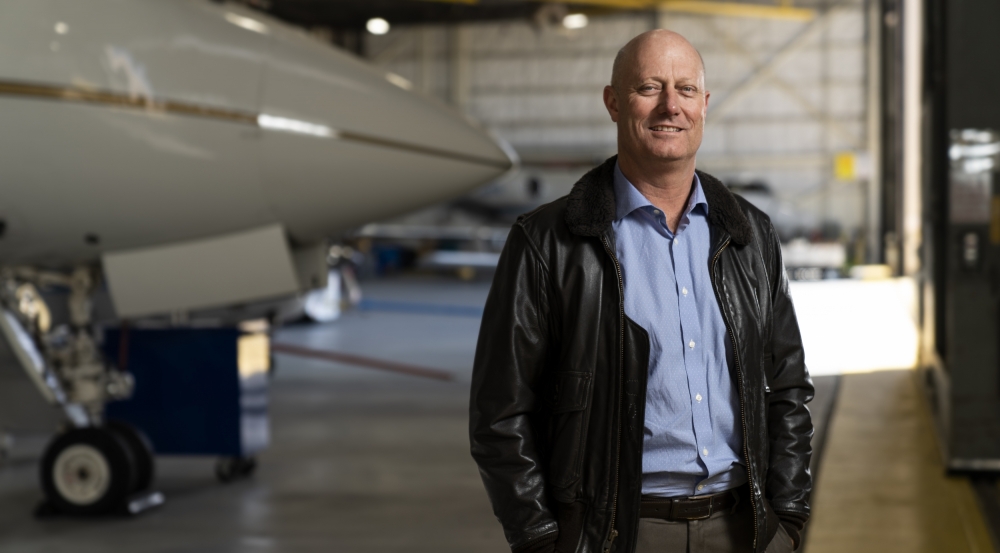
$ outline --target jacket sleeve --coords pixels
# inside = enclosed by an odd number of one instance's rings
[[[495,514],[501,523],[508,543],[515,552],[542,551],[553,548],[558,525],[546,499],[545,471],[539,455],[531,417],[536,408],[539,381],[549,356],[548,297],[548,275],[539,255],[520,225],[516,224],[512,229],[502,253],[486,303],[475,356],[470,397],[470,438],[472,455],[476,461]]]
[[[768,432],[770,447],[769,469],[766,484],[766,494],[772,507],[786,525],[800,529],[808,518],[810,510],[809,501],[812,485],[810,470],[812,427],[811,415],[805,404],[813,399],[814,389],[805,364],[802,341],[782,259],[779,241],[772,225],[767,221],[765,235],[767,244],[763,246],[770,255],[769,271],[772,303],[771,358],[765,360],[765,367],[770,366],[768,404]]]

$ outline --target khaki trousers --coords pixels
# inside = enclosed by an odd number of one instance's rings
[[[707,519],[675,522],[652,518],[640,518],[639,525],[636,553],[752,553],[753,529],[753,510],[739,505],[736,513],[724,512],[716,513]],[[766,553],[792,553],[794,549],[794,542],[785,530],[779,526],[778,532],[766,548]]]

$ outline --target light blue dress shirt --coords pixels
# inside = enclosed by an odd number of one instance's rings
[[[623,270],[625,314],[649,332],[650,350],[644,432],[642,494],[664,497],[701,495],[719,492],[741,485],[746,479],[742,456],[742,425],[736,385],[729,374],[729,336],[712,287],[709,270],[710,238],[707,203],[699,178],[695,176],[693,192],[675,233],[669,230],[663,213],[651,204],[625,177],[616,164],[614,182],[617,214],[613,224],[616,240],[616,252]]]

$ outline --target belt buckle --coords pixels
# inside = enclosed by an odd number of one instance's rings
[[[688,520],[699,520],[708,519],[713,513],[713,508],[711,500],[700,502],[702,505],[694,506],[690,505],[684,506],[678,501],[674,505],[675,518],[682,518]]]

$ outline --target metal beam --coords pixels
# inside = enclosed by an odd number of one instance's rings
[[[882,241],[881,237],[882,191],[882,112],[880,108],[882,100],[882,84],[880,76],[882,71],[882,21],[881,2],[869,1],[867,6],[866,23],[868,31],[867,90],[867,138],[870,161],[870,171],[867,179],[865,228],[866,234],[866,263],[877,263],[881,258]]]
[[[714,171],[718,172],[727,171],[772,170],[788,170],[792,169],[805,170],[825,169],[828,165],[830,156],[827,152],[794,153],[773,152],[769,153],[739,154],[711,154],[698,156],[698,167],[708,171]]]
[[[519,113],[511,115],[498,114],[490,118],[490,123],[500,129],[508,131],[523,129],[537,129],[542,128],[566,130],[573,129],[585,130],[583,129],[613,128],[614,124],[606,113],[600,114],[595,112],[591,115],[585,115],[575,116],[571,114],[549,117],[535,116]],[[822,125],[815,117],[806,114],[786,115],[760,115],[753,113],[737,119],[729,119],[723,124],[765,125],[769,124],[782,125],[807,124]],[[859,115],[844,119],[863,128],[866,120]],[[838,151],[845,148],[838,147]]]
[[[728,94],[709,108],[709,114],[714,117],[720,117],[735,105],[736,100],[740,98],[762,83],[771,76],[775,68],[804,46],[811,39],[817,34],[830,19],[833,13],[843,8],[848,2],[844,1],[831,7],[807,24],[794,36],[770,55],[757,67],[752,70],[731,89]]]
[[[676,12],[703,15],[731,17],[741,17],[809,21],[816,17],[816,10],[805,8],[797,8],[785,3],[778,5],[766,5],[736,2],[701,0],[571,0],[570,3],[631,10],[656,8]],[[543,0],[549,2],[555,2],[566,3],[560,0]]]
[[[450,28],[450,68],[449,99],[454,106],[460,110],[464,111],[468,104],[470,88],[471,62],[471,37],[470,28],[466,25],[459,24]]]
[[[694,14],[733,17],[776,19],[803,21],[810,21],[816,17],[816,11],[812,9],[800,8],[779,5],[775,6],[730,2],[713,2],[694,0],[669,0],[659,4],[659,9]]]
[[[433,82],[432,72],[434,60],[432,31],[424,25],[419,31],[419,83],[421,92],[427,95],[431,93]]]
[[[810,151],[806,152],[769,152],[733,154],[729,153],[698,154],[698,166],[710,172],[738,172],[768,170],[791,170],[820,171],[825,174],[831,157],[827,151]],[[520,145],[525,153],[521,160],[523,167],[544,169],[589,168],[614,154],[616,147],[612,144],[591,142],[582,145],[561,147],[549,145],[527,144],[514,144],[515,148]]]
[[[922,200],[923,158],[922,154],[923,122],[923,91],[922,87],[924,62],[923,39],[924,3],[919,0],[905,0],[902,8],[903,40],[903,127],[902,206],[903,210],[902,231],[902,273],[908,276],[916,276],[921,269],[920,246],[922,239]]]
[[[795,101],[810,117],[820,122],[838,134],[844,139],[855,149],[860,149],[862,139],[835,120],[830,117],[806,98],[796,87],[777,75],[773,75],[770,82],[776,86]],[[739,55],[749,61],[752,66],[751,73],[761,70],[761,65],[757,58],[722,29],[717,26],[712,20],[706,19],[700,22],[712,35],[721,40],[724,47],[731,52]]]
[[[389,63],[402,54],[412,51],[413,45],[411,33],[397,33],[396,38],[386,47],[370,58],[371,63],[378,66],[383,66]]]

